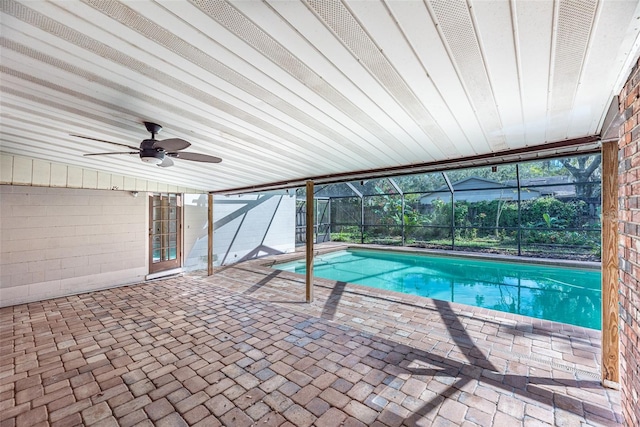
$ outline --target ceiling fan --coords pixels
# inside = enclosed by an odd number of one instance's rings
[[[217,157],[198,153],[188,152],[180,152],[188,147],[192,144],[182,139],[178,138],[173,138],[162,140],[156,140],[155,137],[161,130],[163,126],[150,122],[144,122],[146,128],[151,134],[151,138],[143,140],[140,144],[140,147],[108,141],[80,135],[71,134],[71,136],[107,143],[128,148],[135,151],[98,153],[84,154],[84,156],[112,155],[127,154],[138,154],[140,158],[143,162],[154,164],[160,167],[168,167],[174,164],[172,158],[209,163],[218,163],[223,160]]]

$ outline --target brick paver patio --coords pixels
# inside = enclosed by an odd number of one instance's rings
[[[620,425],[619,393],[599,386],[599,332],[427,299],[316,279],[315,302],[304,304],[304,277],[265,268],[260,260],[219,269],[213,277],[186,276],[1,309],[0,426],[148,426],[253,426],[392,426],[407,425],[460,426],[541,426]]]

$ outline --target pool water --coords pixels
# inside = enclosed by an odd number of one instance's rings
[[[371,250],[351,249],[318,256],[314,259],[314,276],[338,281],[355,283],[361,285],[518,314],[601,330],[601,274],[599,270],[594,270],[509,262],[501,262],[444,256],[400,253]],[[306,273],[305,260],[276,264],[273,268],[302,274]]]

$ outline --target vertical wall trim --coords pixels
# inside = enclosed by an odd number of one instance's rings
[[[209,193],[208,196],[208,225],[207,229],[208,233],[207,254],[208,274],[210,277],[213,273],[213,266],[214,262],[213,257],[213,237],[214,231],[213,208],[213,194]]]
[[[306,302],[311,303],[313,300],[313,267],[314,233],[314,181],[307,181],[306,184],[306,259]]]
[[[607,387],[618,388],[620,363],[619,358],[619,326],[618,293],[618,205],[617,201],[618,191],[618,140],[611,142],[605,142],[602,146],[602,294],[602,384]]]

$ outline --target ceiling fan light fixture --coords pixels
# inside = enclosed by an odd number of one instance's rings
[[[143,162],[156,165],[162,163],[162,160],[158,158],[152,157],[143,157],[141,158]]]
[[[156,165],[161,164],[165,157],[165,152],[163,151],[148,150],[144,150],[140,152],[140,157],[143,162]]]

